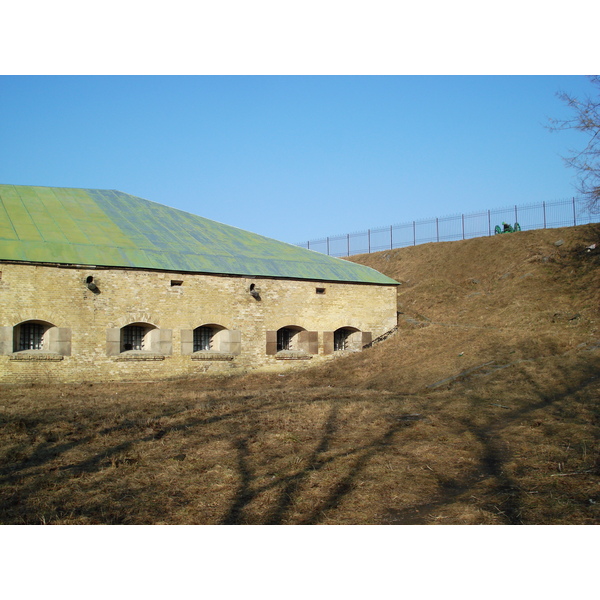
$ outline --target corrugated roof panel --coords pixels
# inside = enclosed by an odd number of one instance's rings
[[[7,215],[16,233],[16,239],[23,241],[42,241],[43,239],[27,209],[26,208],[15,186],[6,186],[9,188],[2,192],[2,201]]]
[[[16,231],[12,224],[5,207],[0,201],[0,239],[7,240],[14,240],[18,239]]]
[[[62,214],[56,215],[56,199],[49,188],[21,188],[19,191],[22,202],[27,208],[29,215],[34,222],[38,230],[45,242],[68,242],[68,239],[63,231],[70,231],[68,215]],[[54,213],[58,218],[58,224],[53,218]]]
[[[73,217],[74,222],[84,234],[87,243],[96,246],[106,246],[108,240],[113,245],[119,247],[136,247],[125,231],[116,225],[113,221],[86,190],[55,188],[55,193],[59,195],[61,199]]]
[[[391,285],[398,283],[370,268],[274,240],[114,190],[91,190],[0,185],[0,259],[63,263],[222,274],[372,283]]]
[[[64,199],[61,195],[56,195],[53,188],[38,188],[38,195],[43,201],[53,220],[60,229],[65,237],[67,242],[74,244],[84,244],[88,243],[87,237],[84,233],[74,217],[74,213],[72,204],[65,204]]]

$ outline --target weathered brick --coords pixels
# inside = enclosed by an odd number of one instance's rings
[[[277,360],[276,354],[267,351],[269,343],[276,346],[276,340],[266,334],[288,326],[304,328],[303,346],[317,360],[327,360],[331,344],[330,334],[341,326],[363,331],[363,341],[373,339],[396,326],[396,286],[159,272],[139,270],[72,268],[35,265],[3,263],[0,299],[0,382],[69,381],[149,380],[236,368],[292,368],[312,364],[316,361]],[[29,320],[43,321],[58,328],[52,334],[55,346],[63,356],[63,360],[11,360],[12,327]],[[119,329],[133,323],[146,323],[159,329],[153,336],[151,353],[165,356],[164,360],[144,360],[126,359],[120,352]],[[231,331],[223,343],[223,352],[228,360],[192,360],[192,330],[203,325],[218,325]],[[98,289],[93,293],[84,283],[91,274]],[[249,291],[252,282],[260,289],[260,299],[255,298]],[[181,285],[171,286],[171,280],[182,281]],[[317,288],[325,289],[325,293],[317,293]]]

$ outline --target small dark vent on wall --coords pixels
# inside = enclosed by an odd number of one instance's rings
[[[326,289],[324,288],[317,287],[316,290],[316,294],[324,294],[326,293]]]
[[[171,280],[170,285],[172,286],[170,287],[182,286],[183,282],[182,280]]]

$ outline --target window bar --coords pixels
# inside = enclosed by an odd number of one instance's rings
[[[194,332],[194,352],[199,351],[210,351],[212,348],[212,342],[213,332],[211,328],[207,327],[198,327]]]
[[[43,346],[43,337],[44,329],[42,325],[34,323],[26,323],[21,326],[20,337],[20,350],[41,350]]]

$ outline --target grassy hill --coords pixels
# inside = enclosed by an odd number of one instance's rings
[[[523,232],[456,242],[430,244],[350,258],[401,281],[398,297],[399,331],[364,351],[292,373],[252,373],[149,384],[100,384],[22,387],[0,386],[0,523],[248,523],[297,524],[340,523],[407,524],[591,524],[600,520],[600,225]]]

